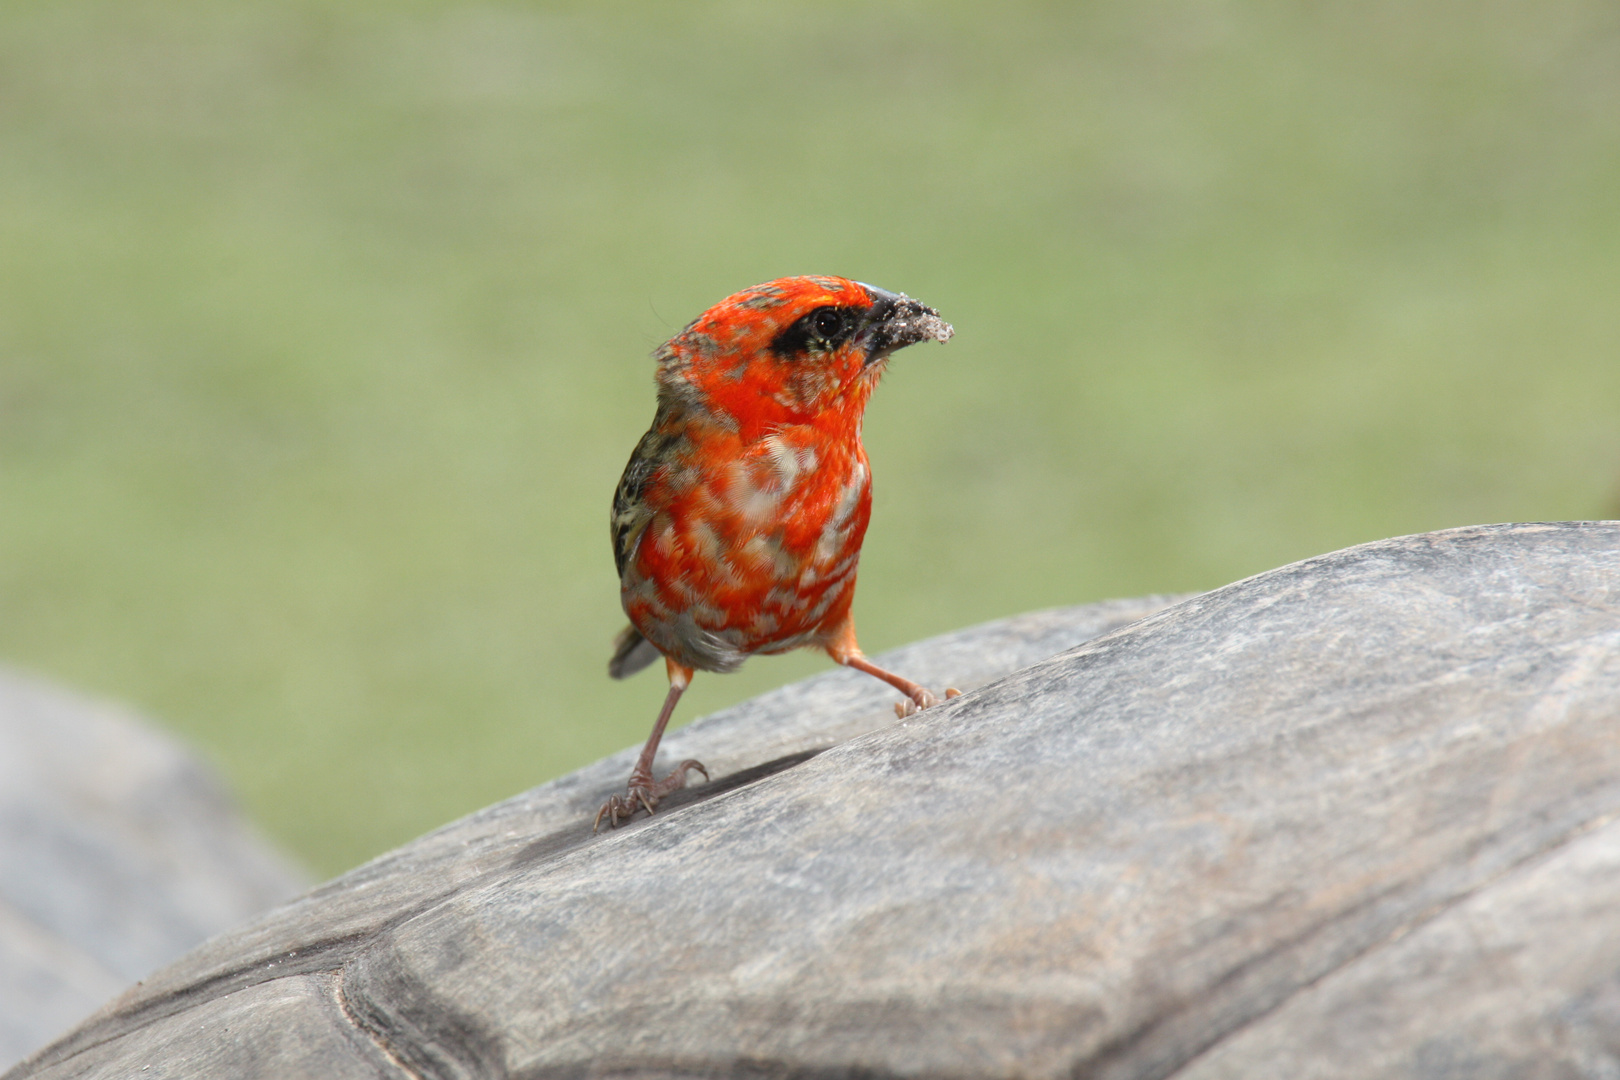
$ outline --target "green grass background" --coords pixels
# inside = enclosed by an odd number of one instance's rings
[[[710,303],[755,281],[790,273],[840,273],[924,298],[958,327],[955,341],[899,355],[867,418],[877,491],[856,611],[869,651],[1030,608],[1221,584],[1302,557],[1379,537],[1487,521],[1615,516],[1620,469],[1620,8],[1595,0],[1326,4],[1160,0],[1051,4],[10,2],[0,9],[0,658],[135,704],[207,750],[269,832],[322,872],[336,871],[447,820],[642,739],[664,690],[656,674],[614,685],[602,670],[620,616],[605,521],[612,486],[652,412],[651,348]],[[803,654],[696,681],[683,720],[827,665]]]

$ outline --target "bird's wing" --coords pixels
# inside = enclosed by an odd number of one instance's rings
[[[616,568],[622,580],[642,534],[656,511],[647,498],[649,485],[668,459],[669,452],[680,436],[663,433],[656,426],[644,435],[635,448],[614,494],[611,517],[611,530]]]

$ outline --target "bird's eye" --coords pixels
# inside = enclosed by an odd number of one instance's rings
[[[770,344],[770,349],[786,362],[827,353],[843,345],[857,329],[857,315],[853,310],[828,304],[805,313],[780,332]]]
[[[844,314],[835,308],[824,308],[814,313],[812,320],[812,328],[816,335],[825,340],[830,340],[835,337],[842,328],[844,323]]]

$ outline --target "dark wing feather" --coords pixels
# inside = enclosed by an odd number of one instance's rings
[[[643,436],[634,450],[614,494],[610,523],[616,569],[622,579],[635,547],[654,512],[645,499],[647,485],[665,461],[670,447],[679,437],[660,433],[655,426]]]
[[[628,463],[614,494],[610,523],[616,569],[622,580],[639,541],[655,512],[645,498],[648,484],[663,465],[679,436],[660,433],[656,419],[655,424],[639,441]],[[640,671],[660,657],[661,652],[633,627],[629,625],[618,635],[608,668],[611,677],[621,679]]]

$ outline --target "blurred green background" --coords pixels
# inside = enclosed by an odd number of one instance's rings
[[[643,739],[663,693],[658,674],[614,685],[602,670],[620,615],[605,520],[613,484],[652,413],[651,348],[712,302],[755,281],[795,273],[840,273],[924,298],[958,327],[955,341],[899,355],[866,423],[877,493],[856,611],[869,652],[1019,610],[1151,592],[1202,589],[1357,541],[1476,522],[1615,516],[1620,472],[1620,9],[1608,1],[1287,3],[1162,0],[1051,4],[13,2],[0,9],[0,659],[137,704],[208,751],[267,830],[324,873],[339,870],[440,823]],[[681,721],[829,665],[803,654],[696,681]]]

